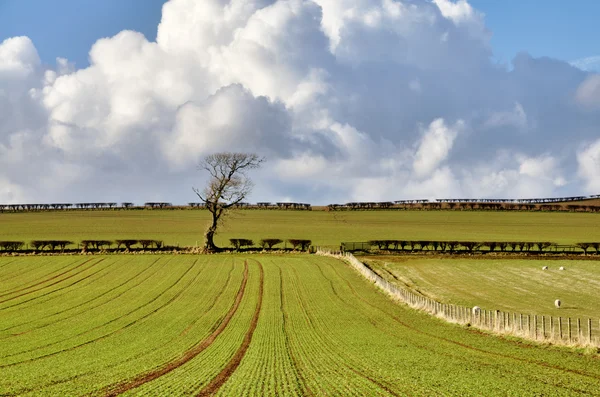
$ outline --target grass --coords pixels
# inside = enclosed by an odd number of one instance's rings
[[[216,238],[217,245],[228,246],[230,238],[248,238],[257,243],[261,238],[300,239],[310,239],[316,245],[337,247],[342,241],[365,241],[379,239],[505,241],[548,241],[565,244],[600,240],[600,214],[580,213],[494,212],[464,211],[347,211],[341,212],[307,211],[242,210],[234,213],[221,228]],[[170,245],[191,246],[202,243],[203,233],[208,222],[208,212],[201,210],[149,210],[109,211],[72,211],[58,212],[0,213],[0,240],[30,240],[57,239],[77,241],[85,239],[159,239]]]
[[[381,256],[358,258],[368,264],[383,277],[402,286],[406,286],[427,296],[445,303],[452,303],[470,307],[477,306],[487,309],[558,317],[587,318],[600,319],[600,297],[597,292],[600,285],[600,269],[595,261],[562,260],[472,259],[457,258],[441,259],[413,258],[407,257]],[[559,299],[563,302],[560,309],[555,308],[554,303],[555,299]],[[549,270],[542,270],[542,266],[548,266]],[[566,267],[564,271],[558,270],[562,266]]]
[[[265,396],[342,395],[346,396],[433,395],[473,396],[478,395],[597,395],[600,372],[596,356],[553,347],[535,347],[531,344],[502,339],[443,322],[390,301],[340,260],[306,255],[277,255],[147,256],[127,256],[0,258],[0,278],[11,277],[10,284],[0,283],[0,395],[110,395],[113,391],[130,395],[234,395]]]

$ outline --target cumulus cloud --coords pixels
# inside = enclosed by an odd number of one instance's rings
[[[418,148],[413,165],[414,172],[417,177],[427,176],[437,169],[440,164],[447,158],[452,148],[455,139],[459,131],[463,128],[464,124],[463,120],[458,121],[454,127],[447,127],[443,119],[437,119],[432,122],[429,127],[424,133]]]
[[[600,56],[592,56],[590,57],[582,58],[571,62],[571,66],[572,65],[584,71],[595,72],[600,72]]]
[[[106,200],[186,202],[195,199],[190,188],[203,182],[195,167],[204,154],[223,150],[254,151],[269,158],[265,168],[256,173],[255,201],[295,200],[317,203],[450,196],[488,197],[575,194],[600,188],[596,179],[597,147],[581,144],[596,139],[600,116],[599,76],[557,60],[518,54],[510,71],[491,61],[490,33],[485,24],[485,16],[465,0],[170,0],[165,4],[155,43],[134,31],[123,31],[113,37],[99,39],[89,51],[90,67],[78,70],[64,58],[51,67],[42,65],[34,44],[26,37],[9,38],[0,44],[0,202]]]
[[[585,180],[585,188],[588,193],[597,194],[600,189],[600,140],[596,140],[596,141],[586,146],[577,154],[577,158],[579,167],[579,175]]]
[[[576,93],[576,98],[579,103],[585,107],[594,109],[600,109],[600,74],[592,74],[585,79],[578,87]]]

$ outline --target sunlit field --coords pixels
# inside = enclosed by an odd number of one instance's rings
[[[419,395],[596,395],[600,381],[600,367],[593,356],[577,354],[565,348],[540,348],[526,342],[515,342],[454,326],[392,302],[340,260],[306,255],[277,255],[147,256],[121,256],[0,258],[0,395],[211,395],[291,396],[318,395],[360,396]]]
[[[316,245],[336,247],[343,241],[365,241],[379,239],[501,241],[547,241],[564,244],[600,240],[600,214],[584,213],[445,211],[342,211],[337,212],[313,211],[243,210],[232,213],[219,231],[215,242],[222,246],[228,246],[230,238],[249,238],[256,242],[264,238],[277,238],[285,240],[290,238],[309,239]],[[79,211],[12,213],[0,213],[0,240],[66,239],[76,242],[86,239],[159,239],[170,245],[191,246],[202,243],[202,236],[209,219],[209,212],[202,210],[141,210],[119,211],[108,210],[104,211]]]

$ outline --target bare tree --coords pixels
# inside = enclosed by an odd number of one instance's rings
[[[208,171],[210,178],[209,182],[202,192],[198,188],[193,189],[210,213],[211,220],[205,233],[205,239],[204,250],[210,252],[219,250],[213,241],[219,224],[228,209],[244,201],[251,191],[253,184],[246,174],[248,170],[259,168],[264,159],[255,154],[247,153],[236,153],[224,152],[209,155],[205,157],[199,166],[200,170]]]

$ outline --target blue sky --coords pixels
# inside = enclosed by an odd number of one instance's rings
[[[88,63],[88,52],[95,41],[103,37],[110,37],[125,29],[140,31],[150,40],[155,40],[157,27],[160,21],[162,5],[166,0],[4,0],[0,0],[0,42],[9,37],[25,35],[31,38],[39,52],[43,62],[53,64],[57,57],[62,57],[76,63],[76,67],[85,67]]]
[[[485,19],[452,0],[405,0],[411,8],[373,0],[173,0],[162,20],[160,45],[154,43],[164,0],[0,0],[0,202],[161,201],[184,203],[196,199],[190,186],[198,186],[197,162],[207,154],[222,151],[251,151],[269,158],[267,167],[257,171],[252,201],[290,201],[323,204],[354,201],[389,201],[407,198],[472,197],[553,197],[600,193],[600,72],[599,24],[600,0],[470,0],[473,7],[485,15]],[[89,51],[99,38],[108,38],[94,49],[95,64],[87,68]],[[75,63],[76,71],[55,64],[57,56]],[[490,31],[493,57],[489,57]],[[40,68],[36,50],[44,63]]]
[[[600,33],[600,25],[597,20],[600,13],[600,1],[594,0],[578,0],[574,1],[554,0],[537,1],[533,0],[471,0],[469,4],[485,13],[486,26],[493,32],[492,43],[495,58],[503,62],[508,62],[518,51],[526,51],[535,57],[546,56],[569,61],[596,55],[600,55],[600,46],[597,39]]]
[[[150,40],[154,40],[161,15],[161,8],[165,0],[0,0],[0,41],[11,36],[26,35],[32,39],[45,63],[54,63],[55,57],[65,57],[80,67],[86,66],[90,47],[98,38],[111,36],[125,29],[140,31]],[[596,21],[600,12],[600,0],[580,0],[569,2],[562,0],[526,1],[508,0],[471,0],[470,4],[486,14],[486,24],[493,33],[492,42],[495,61],[508,64],[517,52],[526,51],[536,57],[547,56],[569,61],[599,55],[600,49],[597,39],[600,35],[600,24]]]

